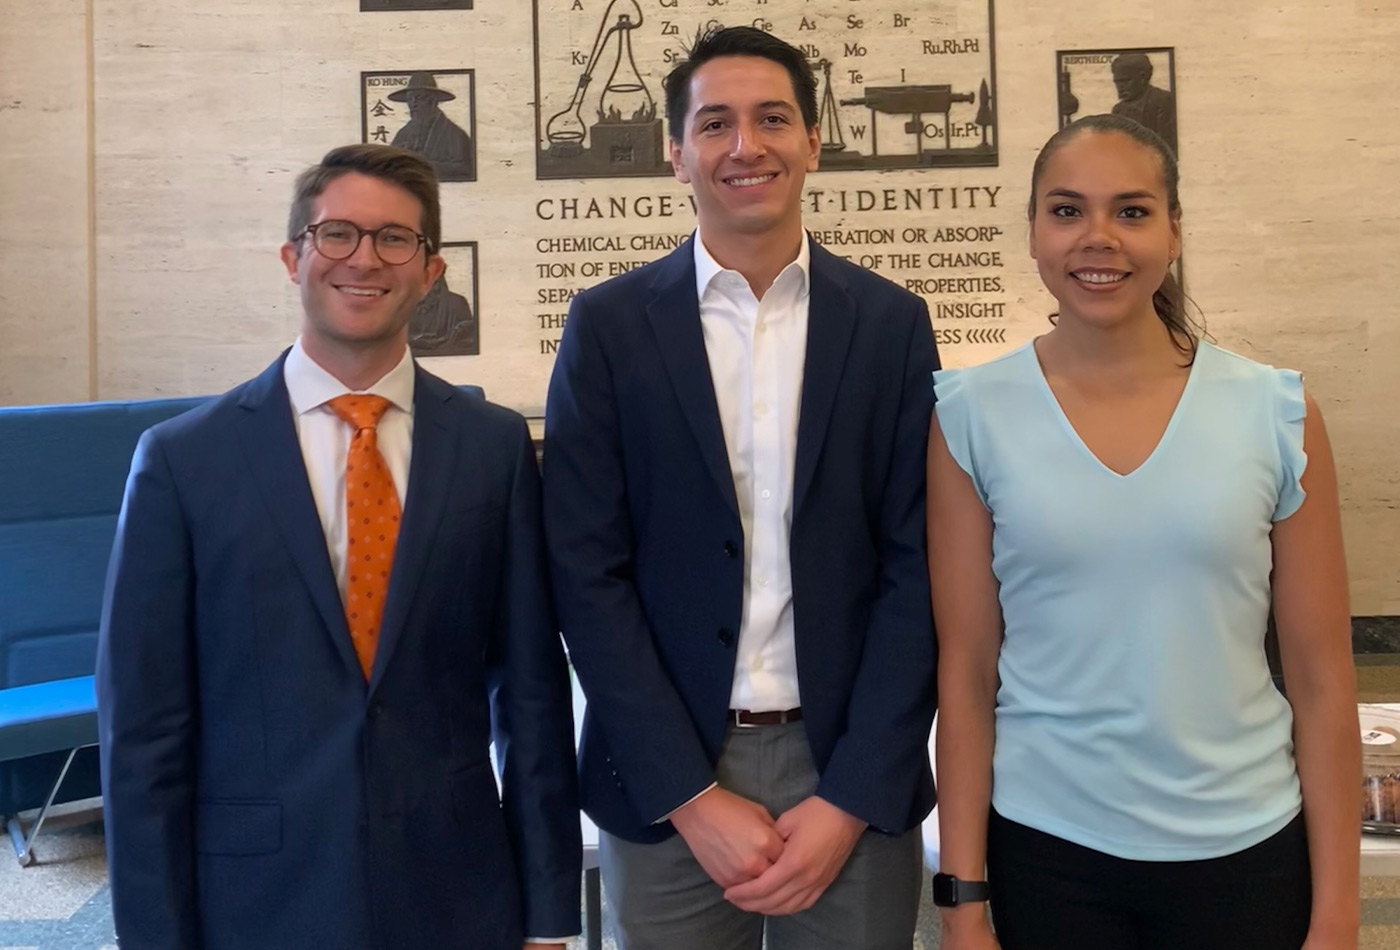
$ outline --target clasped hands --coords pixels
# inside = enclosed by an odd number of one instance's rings
[[[793,914],[812,906],[837,876],[866,827],[866,823],[818,797],[813,795],[775,819],[762,805],[715,786],[672,814],[671,820],[706,873],[725,890],[724,897],[742,910],[772,916]]]

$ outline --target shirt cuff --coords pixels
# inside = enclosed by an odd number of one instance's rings
[[[576,933],[568,936],[546,937],[534,937],[528,936],[524,938],[523,943],[540,943],[544,944],[557,943],[561,943],[566,944],[570,941],[578,938],[582,934]]]
[[[668,822],[675,813],[693,802],[711,790],[717,787],[717,782],[712,782],[711,784],[680,806],[653,822],[653,826]]]

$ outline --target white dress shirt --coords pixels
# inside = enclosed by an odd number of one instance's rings
[[[797,258],[783,269],[760,301],[754,295],[746,279],[736,271],[724,269],[712,258],[698,233],[694,243],[697,289],[703,334],[744,533],[746,569],[743,606],[730,708],[760,711],[793,709],[800,705],[793,624],[790,539],[797,432],[808,329],[810,251],[805,234]]]
[[[347,535],[345,484],[346,459],[354,427],[340,419],[328,404],[332,398],[353,392],[306,354],[299,338],[284,361],[284,375],[304,463],[342,600],[345,596]],[[415,376],[413,359],[407,348],[401,361],[372,386],[360,392],[382,396],[391,402],[377,426],[377,444],[393,478],[402,509],[405,503],[411,456]]]

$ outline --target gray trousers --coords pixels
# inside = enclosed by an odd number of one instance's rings
[[[725,901],[722,889],[708,877],[679,834],[657,844],[636,844],[602,833],[599,846],[602,880],[616,922],[620,950],[758,950],[766,944],[767,950],[911,950],[922,884],[922,850],[918,827],[895,837],[866,830],[836,880],[811,908],[791,916],[767,917],[746,912]],[[716,772],[720,787],[763,804],[776,817],[814,793],[818,780],[801,722],[777,726],[729,727]]]

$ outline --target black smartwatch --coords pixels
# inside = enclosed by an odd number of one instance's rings
[[[933,876],[932,890],[933,902],[938,907],[955,907],[963,903],[986,901],[989,897],[989,886],[986,881],[965,881],[948,874],[938,873]]]

